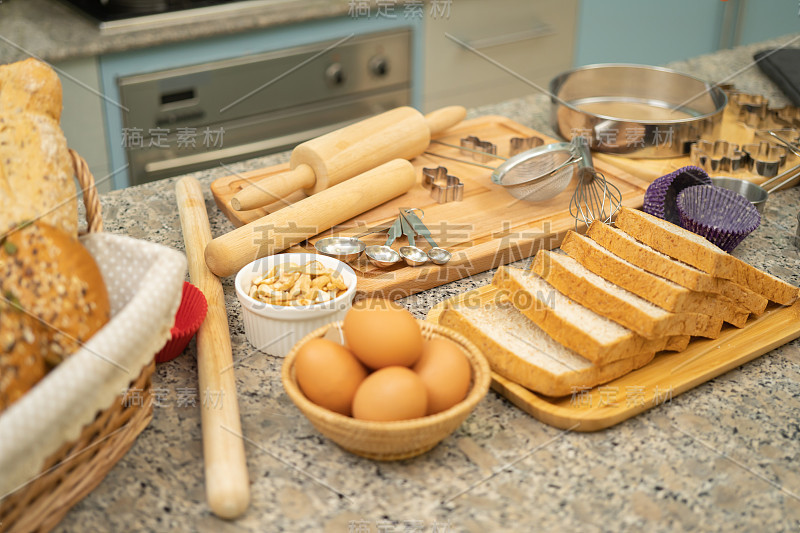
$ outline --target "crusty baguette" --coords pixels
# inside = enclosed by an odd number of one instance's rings
[[[588,270],[567,255],[540,250],[535,257],[531,268],[560,292],[595,312],[612,320],[649,339],[675,335],[694,335],[715,338],[719,335],[723,321],[717,317],[696,313],[671,313],[623,289]]]
[[[547,396],[563,396],[613,380],[647,364],[654,356],[653,352],[646,353],[598,366],[558,343],[518,311],[507,301],[483,306],[455,306],[446,308],[440,317],[439,322],[458,331],[474,343],[487,358],[493,371],[531,390]]]
[[[508,300],[523,314],[559,343],[598,365],[604,365],[616,360],[628,358],[644,352],[655,352],[663,350],[681,351],[686,348],[690,339],[688,335],[647,339],[607,318],[601,316],[563,295],[532,271],[500,266],[491,283],[506,293]]]
[[[618,214],[616,225],[634,238],[676,259],[696,267],[712,275],[731,280],[756,292],[768,299],[782,305],[790,305],[796,300],[800,292],[797,288],[730,255],[702,237],[671,223],[640,211],[623,207]]]
[[[672,258],[639,241],[622,231],[596,220],[588,229],[587,236],[614,254],[643,269],[694,291],[715,293],[728,298],[745,311],[758,315],[764,312],[768,302],[766,298],[755,292],[730,280],[712,276],[692,266]]]
[[[750,313],[739,311],[729,299],[710,293],[692,291],[665,278],[652,274],[612,253],[590,239],[573,231],[569,231],[560,248],[587,269],[609,281],[668,311],[675,312],[694,312],[718,317],[739,328],[743,327]]]

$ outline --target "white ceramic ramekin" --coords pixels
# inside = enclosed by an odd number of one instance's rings
[[[297,341],[316,329],[329,323],[342,320],[350,307],[355,294],[357,279],[351,267],[332,257],[309,253],[286,253],[261,258],[247,265],[238,272],[235,279],[236,294],[241,304],[246,337],[249,342],[257,349],[278,357],[285,357]],[[302,265],[312,261],[318,261],[327,267],[341,274],[348,288],[344,294],[330,301],[309,306],[281,306],[263,303],[248,296],[248,290],[253,279],[268,271],[277,264],[290,263]]]

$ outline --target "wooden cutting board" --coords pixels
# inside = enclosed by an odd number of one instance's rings
[[[286,251],[314,251],[313,243],[320,238],[333,235],[356,235],[395,219],[400,208],[418,207],[424,211],[424,221],[438,245],[452,252],[454,257],[444,266],[429,264],[419,267],[408,267],[403,262],[386,270],[371,265],[364,254],[351,265],[358,275],[358,290],[368,295],[379,295],[395,299],[422,291],[533,255],[541,246],[550,249],[559,246],[567,230],[575,229],[575,221],[569,214],[568,206],[575,187],[574,180],[567,189],[551,200],[533,203],[515,200],[502,186],[490,182],[491,170],[425,154],[412,160],[418,180],[409,192]],[[472,135],[497,144],[499,155],[508,156],[510,138],[539,136],[547,143],[558,141],[506,118],[499,116],[486,116],[463,122],[437,138],[442,141],[458,145],[461,138]],[[253,181],[288,170],[288,163],[259,170],[220,178],[212,183],[211,189],[218,207],[237,226],[258,219],[274,209],[286,208],[286,201],[253,211],[237,212],[230,207],[231,196]],[[431,196],[430,191],[422,186],[422,168],[444,166],[464,183],[463,201],[438,204]],[[596,168],[622,191],[624,206],[641,207],[648,182],[605,162],[596,161]],[[431,143],[429,151],[472,161],[470,154],[462,154],[460,150]],[[362,237],[367,245],[385,243],[385,234],[374,234]],[[299,192],[286,199],[291,202],[304,198],[303,192]],[[407,244],[404,236],[392,245],[396,249]],[[416,245],[428,249],[428,243],[420,239]]]
[[[800,299],[793,306],[781,307],[771,304],[760,317],[751,317],[742,330],[726,324],[720,336],[714,340],[694,337],[685,352],[661,352],[647,365],[615,380],[593,388],[577,391],[571,396],[553,398],[535,393],[500,375],[492,373],[492,389],[538,420],[559,428],[585,432],[608,428],[662,403],[669,403],[675,396],[760,356],[800,336]],[[439,303],[428,312],[427,320],[438,323],[442,310],[448,305],[457,304],[482,305],[495,301],[500,295],[491,284],[461,294]]]

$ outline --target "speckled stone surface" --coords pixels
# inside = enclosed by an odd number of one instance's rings
[[[613,428],[594,433],[568,433],[540,423],[491,391],[455,434],[421,457],[394,463],[380,463],[353,456],[322,437],[287,399],[279,380],[281,360],[254,350],[246,341],[231,278],[224,281],[252,493],[251,507],[242,518],[229,523],[213,517],[205,503],[199,410],[188,400],[204,401],[197,383],[194,340],[182,357],[158,367],[153,386],[163,392],[162,406],[154,408],[154,420],[100,486],[67,514],[57,531],[346,532],[409,531],[439,532],[604,531],[797,531],[800,519],[800,341],[791,342]],[[129,235],[183,250],[173,179],[107,194],[102,199],[107,231]],[[800,201],[800,188],[774,194],[767,203],[763,223],[733,254],[796,285],[800,284],[800,254],[792,243]],[[473,110],[472,115],[498,113],[548,133],[549,102],[540,95]],[[434,304],[454,294],[489,283],[490,271],[402,300],[419,318]],[[719,81],[738,68],[752,52],[741,50],[687,62],[685,68]],[[214,236],[233,229],[214,204],[207,186],[224,170],[194,173],[204,186]],[[776,94],[755,68],[730,80],[771,96]],[[286,153],[236,165],[237,172],[286,161]]]
[[[247,16],[223,17],[166,28],[134,31],[112,34],[101,34],[96,21],[72,6],[58,0],[10,0],[0,3],[0,64],[23,59],[32,54],[48,61],[59,61],[78,57],[91,56],[190,40],[256,30],[276,25],[296,23],[323,18],[348,15],[351,3],[346,0],[278,0]]]

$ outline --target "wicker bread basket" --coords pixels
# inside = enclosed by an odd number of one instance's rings
[[[357,455],[372,459],[386,461],[407,459],[424,453],[432,448],[458,428],[483,397],[487,394],[491,379],[490,369],[486,360],[477,347],[460,334],[449,328],[428,322],[418,321],[424,338],[444,337],[459,345],[469,360],[472,370],[472,386],[466,398],[458,404],[443,412],[411,420],[391,422],[380,422],[360,420],[336,413],[314,404],[303,395],[296,381],[294,363],[299,347],[310,339],[324,336],[331,326],[341,326],[341,322],[332,323],[316,330],[297,343],[287,356],[282,367],[282,383],[290,399],[320,432],[346,450]]]
[[[152,360],[130,384],[129,389],[141,391],[142,403],[123,402],[121,397],[106,409],[97,413],[95,420],[84,427],[78,439],[65,443],[47,459],[41,473],[0,501],[0,532],[47,532],[57,525],[70,508],[87,495],[101,482],[114,465],[130,448],[138,435],[149,423],[152,418],[152,403],[149,399],[152,386],[151,379],[156,364]],[[76,177],[83,192],[83,201],[86,209],[87,233],[102,233],[103,226],[100,203],[94,181],[86,163],[76,152],[70,150]]]

